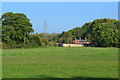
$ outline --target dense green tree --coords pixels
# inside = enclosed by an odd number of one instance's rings
[[[63,31],[59,36],[57,40],[57,42],[62,43],[67,43],[68,41],[68,32]]]
[[[113,45],[113,47],[117,46],[119,42],[118,37],[118,28],[117,30],[118,25],[117,27],[118,20],[113,19],[109,19],[105,18],[104,19],[100,19],[94,20],[88,29],[87,28],[86,34],[89,35],[91,43],[95,45],[95,46],[104,47],[112,47]]]
[[[82,33],[81,36],[82,34],[81,38],[85,39],[85,36],[88,40],[90,38],[89,33],[87,30],[91,25],[92,23],[90,21],[89,23],[85,23],[82,27],[82,31],[81,29]]]
[[[59,43],[66,43],[64,38],[58,38],[57,41]]]
[[[72,34],[72,38],[75,39],[79,39],[80,38],[85,39],[86,35],[85,32],[86,32],[88,27],[89,27],[91,23],[84,23],[86,24],[81,27],[77,27],[68,31],[69,32],[73,33]]]
[[[29,40],[28,40],[30,36],[30,33],[34,31],[32,27],[32,24],[30,23],[30,19],[28,19],[26,15],[21,13],[17,13],[10,12],[3,14],[1,18],[2,20],[2,40],[4,43],[12,45],[14,43],[18,44],[22,43],[26,44],[24,43],[29,43]]]
[[[49,46],[56,46],[56,42],[54,41],[49,41]]]

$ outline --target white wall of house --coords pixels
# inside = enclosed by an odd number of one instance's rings
[[[84,47],[84,45],[82,44],[63,44],[63,47]]]

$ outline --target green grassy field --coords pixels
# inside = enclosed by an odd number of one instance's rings
[[[22,49],[3,49],[3,78],[66,78],[81,77],[85,77],[102,78],[117,78],[118,76],[118,61],[117,63],[118,57],[118,48],[78,48],[74,48],[52,47],[43,47],[45,48],[40,48]]]

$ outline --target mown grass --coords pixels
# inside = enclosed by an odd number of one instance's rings
[[[66,78],[81,77],[85,77],[102,78],[117,78],[118,76],[118,48],[78,48],[74,48],[68,47],[70,48],[56,47],[46,47],[44,48],[40,48],[22,49],[3,49],[3,78]]]

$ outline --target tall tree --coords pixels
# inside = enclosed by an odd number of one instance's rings
[[[67,43],[72,43],[73,41],[71,32],[68,32],[68,36]]]
[[[28,40],[30,36],[30,33],[34,31],[32,27],[32,24],[25,14],[19,13],[8,12],[8,13],[3,14],[1,18],[2,20],[2,41],[7,44],[11,44],[13,42],[17,44],[22,43],[27,43],[30,41]]]
[[[86,34],[88,35],[89,34],[90,35],[90,39],[91,43],[97,46],[102,47],[109,47],[113,46],[113,47],[117,46],[119,42],[118,37],[118,28],[117,30],[118,24],[117,26],[118,20],[113,19],[109,19],[105,18],[104,19],[100,19],[94,20],[88,29],[87,28]]]

